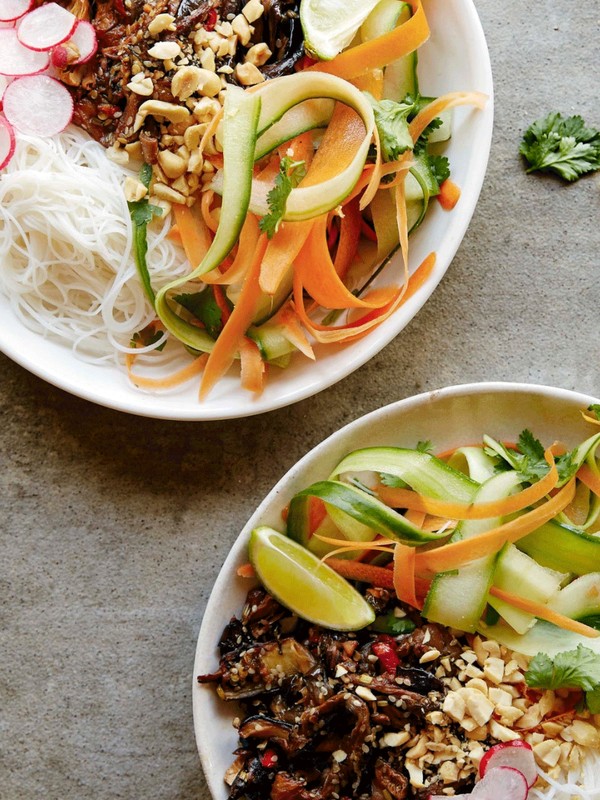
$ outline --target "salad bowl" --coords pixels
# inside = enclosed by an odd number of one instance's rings
[[[271,370],[263,392],[258,396],[240,388],[238,374],[227,374],[204,400],[198,401],[197,382],[190,382],[180,389],[158,392],[143,391],[130,383],[125,370],[112,361],[102,365],[85,362],[66,346],[29,330],[12,308],[10,298],[0,293],[0,314],[4,322],[0,331],[0,350],[23,367],[47,381],[73,394],[104,406],[143,416],[179,420],[211,420],[244,417],[283,407],[315,394],[340,380],[364,364],[397,336],[428,299],[446,272],[460,244],[472,216],[484,178],[491,142],[493,115],[493,93],[490,63],[484,35],[472,0],[425,0],[424,5],[431,30],[431,37],[418,51],[418,71],[421,91],[434,97],[452,91],[479,91],[489,97],[483,111],[464,106],[453,110],[452,137],[443,149],[451,164],[453,181],[461,188],[461,199],[451,212],[444,211],[438,203],[432,203],[423,222],[410,239],[409,267],[412,273],[431,251],[436,253],[435,266],[422,286],[382,324],[351,345],[315,346],[316,360],[312,361],[298,353],[287,368]],[[395,257],[378,278],[377,285],[386,286],[401,273],[400,259]]]
[[[559,439],[569,449],[594,433],[594,427],[582,417],[581,411],[598,400],[573,391],[536,385],[509,383],[481,383],[449,387],[408,398],[374,411],[352,422],[336,432],[303,457],[275,486],[250,518],[232,548],[217,579],[206,608],[199,635],[194,666],[193,705],[196,740],[205,774],[214,800],[226,800],[227,790],[223,778],[237,743],[237,733],[232,724],[234,713],[230,705],[219,699],[214,689],[197,683],[196,676],[214,671],[218,662],[217,643],[227,622],[240,612],[251,584],[247,578],[238,577],[237,569],[248,561],[248,544],[250,532],[259,526],[269,526],[283,531],[282,511],[297,492],[316,481],[326,478],[347,453],[365,447],[390,446],[414,448],[419,442],[430,441],[435,452],[446,452],[462,445],[480,442],[485,433],[499,441],[514,441],[525,428],[546,445]]]

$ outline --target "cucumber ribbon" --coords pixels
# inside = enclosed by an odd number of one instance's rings
[[[389,475],[406,483],[419,492],[439,499],[471,501],[479,488],[479,484],[449,467],[442,461],[431,454],[408,449],[387,447],[374,447],[355,451],[346,456],[334,469],[328,480],[316,482],[293,497],[290,503],[287,522],[288,536],[306,544],[310,537],[309,520],[311,498],[318,498],[334,509],[338,509],[342,514],[335,514],[336,524],[344,531],[343,515],[371,529],[373,538],[378,534],[412,546],[447,538],[448,532],[433,532],[425,531],[410,522],[401,514],[388,506],[372,494],[358,487],[338,479],[346,473],[358,473],[366,471]]]
[[[365,130],[363,140],[343,169],[317,184],[293,189],[288,198],[284,220],[301,220],[313,218],[334,208],[350,193],[361,175],[375,131],[375,122],[371,106],[360,90],[340,78],[316,72],[295,74],[272,80],[251,90],[229,87],[223,109],[222,139],[224,167],[217,174],[210,187],[222,195],[221,214],[217,231],[208,252],[192,272],[165,285],[156,295],[155,307],[158,316],[166,328],[185,345],[197,351],[211,352],[215,341],[203,330],[181,318],[169,303],[169,294],[174,289],[215,269],[231,251],[238,239],[248,211],[263,214],[268,211],[267,196],[270,186],[253,180],[253,167],[256,160],[302,131],[321,126],[329,119],[337,100],[357,111]]]

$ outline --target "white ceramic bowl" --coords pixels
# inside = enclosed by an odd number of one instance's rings
[[[34,374],[71,393],[105,406],[149,417],[185,420],[210,420],[250,416],[285,406],[313,395],[340,380],[374,356],[402,330],[427,300],[445,273],[464,235],[473,213],[483,181],[491,143],[493,112],[491,68],[485,39],[472,0],[423,0],[431,30],[431,38],[419,51],[419,72],[421,89],[424,94],[438,95],[455,90],[479,90],[489,95],[489,101],[484,111],[458,107],[454,113],[453,136],[445,151],[451,162],[453,178],[462,188],[461,201],[451,213],[445,212],[436,203],[432,203],[424,223],[411,239],[410,267],[413,271],[430,251],[436,251],[437,259],[434,271],[424,286],[388,320],[366,337],[350,346],[318,347],[316,364],[298,354],[286,370],[272,369],[265,391],[257,399],[239,387],[239,373],[226,376],[202,404],[197,399],[197,381],[171,393],[145,393],[131,386],[125,374],[116,367],[89,365],[75,358],[68,348],[28,331],[12,314],[7,298],[0,294],[0,350]],[[386,284],[390,274],[401,274],[397,263],[384,272]]]
[[[598,399],[570,391],[540,386],[504,383],[483,383],[451,387],[405,399],[370,413],[342,428],[309,452],[274,487],[250,519],[232,548],[217,579],[207,605],[199,636],[194,667],[193,706],[196,739],[208,785],[215,800],[225,800],[227,793],[223,780],[224,772],[231,762],[238,738],[231,721],[235,715],[232,705],[219,700],[212,686],[196,684],[196,675],[213,671],[218,663],[216,645],[227,622],[241,611],[250,583],[236,576],[236,568],[247,561],[247,544],[250,531],[259,524],[267,524],[281,530],[281,512],[295,493],[316,480],[326,478],[345,454],[356,448],[385,445],[413,447],[420,441],[431,440],[436,451],[444,451],[462,444],[479,442],[484,432],[500,440],[514,440],[523,429],[528,428],[545,444],[560,438],[570,448],[598,429],[583,420],[579,411]]]

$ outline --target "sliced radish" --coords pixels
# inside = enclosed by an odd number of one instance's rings
[[[42,72],[48,67],[50,58],[47,52],[35,52],[23,45],[19,40],[15,28],[0,29],[0,74],[7,76],[37,75]]]
[[[0,75],[0,111],[2,107],[2,101],[4,93],[7,87],[9,82],[7,77]]]
[[[11,22],[17,20],[27,12],[33,3],[33,0],[1,0],[0,5],[0,22]]]
[[[471,794],[472,800],[498,800],[502,798],[513,800],[526,800],[529,791],[527,782],[524,775],[519,770],[506,766],[488,768],[485,776],[476,784]]]
[[[70,123],[73,113],[73,100],[67,88],[57,80],[46,75],[38,75],[19,78],[11,83],[5,91],[3,102],[4,113],[9,121],[20,133],[44,136],[52,136],[62,131]]]
[[[77,23],[77,18],[70,12],[56,3],[51,2],[40,6],[27,14],[22,20],[18,28],[18,37],[22,44],[35,51],[46,51],[67,40],[72,34]]]
[[[67,44],[74,44],[79,51],[79,58],[75,63],[84,63],[90,60],[97,51],[98,44],[96,30],[92,24],[81,19],[76,25],[75,29]]]
[[[14,153],[16,141],[14,131],[9,122],[4,118],[0,116],[0,170],[7,166]]]
[[[479,776],[484,777],[489,769],[503,766],[514,768],[523,774],[529,787],[533,786],[537,779],[538,774],[531,746],[523,740],[517,739],[511,741],[498,743],[490,748],[482,757],[479,767]]]
[[[469,798],[473,800],[526,800],[529,791],[526,779],[520,771],[511,767],[501,766],[488,769],[485,776],[475,786],[470,794],[453,795],[454,800],[461,800]],[[429,795],[428,800],[447,800],[448,795]]]

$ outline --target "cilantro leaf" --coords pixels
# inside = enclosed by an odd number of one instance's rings
[[[275,178],[274,185],[267,196],[269,211],[260,221],[259,226],[261,231],[266,232],[268,239],[272,238],[277,231],[285,213],[287,200],[293,188],[297,186],[306,174],[305,161],[294,161],[287,155],[281,160],[279,172]]]
[[[416,627],[415,623],[408,617],[397,617],[392,611],[388,614],[377,616],[375,620],[370,626],[372,630],[393,635],[397,635],[406,634],[412,632]]]
[[[590,708],[600,709],[600,654],[580,644],[576,650],[559,653],[552,658],[544,653],[539,653],[533,657],[525,674],[525,680],[529,686],[548,689],[566,688],[571,689],[580,689],[586,692],[586,702]]]
[[[533,462],[544,460],[544,448],[540,441],[536,438],[534,436],[530,430],[525,429],[519,434],[518,445],[520,452]]]
[[[154,216],[161,216],[163,212],[160,207],[150,204],[147,197],[137,201],[127,201],[128,208],[133,226],[133,253],[139,276],[147,296],[154,307],[155,295],[152,287],[146,259],[148,247],[147,240],[147,226]],[[148,190],[152,177],[152,168],[150,164],[144,163],[139,172],[139,180]]]
[[[600,169],[600,131],[587,127],[581,116],[577,115],[565,118],[557,111],[544,118],[536,120],[525,132],[519,150],[529,165],[527,172],[539,171],[553,172],[568,181],[575,181],[584,174]]]
[[[523,481],[534,483],[548,473],[549,467],[544,457],[544,447],[529,430],[525,429],[519,436],[517,450],[509,449],[489,437],[484,436],[485,450],[486,454],[501,458],[494,470],[499,472],[509,468],[518,471]],[[577,463],[574,458],[574,451],[570,451],[561,456],[555,458],[559,479],[561,485],[571,478],[577,469]]]
[[[419,452],[424,453],[431,453],[433,449],[433,445],[430,440],[418,441],[415,449]]]
[[[388,473],[380,473],[379,479],[383,485],[392,488],[407,488],[408,484],[400,478]]]
[[[160,345],[155,349],[158,351],[162,351],[166,345],[167,341],[164,331],[160,329],[156,329],[153,323],[152,323],[139,331],[133,333],[130,343],[130,347],[145,347],[156,343],[164,339]]]
[[[592,412],[596,417],[596,418],[600,420],[600,404],[590,404],[592,405],[588,406],[587,410]]]
[[[415,154],[419,154],[425,151],[427,146],[430,135],[443,124],[443,120],[439,117],[436,117],[427,125],[417,140],[414,146],[414,150]]]
[[[413,142],[409,131],[408,122],[409,115],[414,111],[414,103],[399,103],[392,100],[384,100],[378,101],[366,91],[365,95],[373,107],[375,121],[379,135],[382,156],[384,161],[394,161],[404,152],[413,148]]]
[[[175,296],[174,299],[197,319],[203,323],[207,332],[213,339],[217,338],[222,329],[222,313],[215,299],[214,294],[211,287],[207,287],[200,291],[195,293],[186,293]]]
[[[432,173],[439,185],[450,176],[450,167],[448,158],[446,156],[427,154],[427,159]]]

